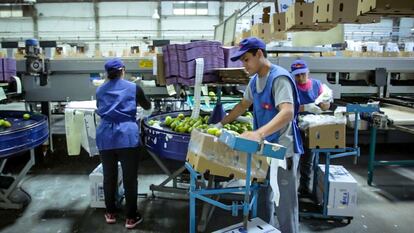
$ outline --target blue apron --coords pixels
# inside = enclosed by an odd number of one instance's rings
[[[119,78],[116,78],[105,83],[97,89],[96,95],[97,103],[97,114],[102,118],[96,132],[96,138],[97,146],[100,151],[113,149],[137,147],[139,144],[139,128],[136,122],[136,84]]]
[[[305,91],[298,88],[298,91],[300,102],[303,106],[303,104],[307,104],[315,102],[315,101],[319,95],[319,91],[321,86],[321,82],[319,80],[311,79],[310,78],[311,83],[311,87],[309,90]]]
[[[302,140],[300,135],[300,131],[297,124],[297,118],[300,104],[296,87],[295,82],[292,78],[289,72],[281,67],[272,64],[270,72],[265,87],[261,93],[257,92],[256,84],[257,74],[250,80],[250,84],[251,90],[253,97],[253,104],[254,126],[255,130],[263,126],[272,120],[279,112],[275,106],[274,97],[272,93],[273,85],[274,81],[281,76],[286,76],[292,85],[294,98],[294,117],[291,123],[292,125],[292,130],[294,149],[294,153],[303,154]],[[278,143],[280,135],[280,132],[278,131],[266,137],[265,139],[270,142]]]

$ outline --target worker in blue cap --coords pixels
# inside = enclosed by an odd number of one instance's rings
[[[323,93],[323,87],[320,81],[309,77],[309,68],[304,60],[298,59],[293,62],[291,66],[291,73],[295,79],[301,104],[300,109],[301,114],[318,114],[323,113],[321,112],[330,108],[330,102],[322,102],[318,104],[315,104],[315,100]],[[313,155],[309,149],[305,149],[305,153],[301,156],[299,164],[300,170],[299,195],[304,197],[310,195],[310,189],[309,185],[312,174]]]
[[[143,219],[141,215],[137,212],[137,184],[138,156],[139,137],[140,131],[136,121],[137,106],[140,106],[148,111],[152,109],[151,105],[140,86],[123,79],[125,75],[125,66],[121,59],[117,58],[106,60],[105,67],[108,80],[96,90],[97,110],[97,114],[102,118],[96,132],[96,140],[103,168],[103,184],[106,208],[105,219],[108,224],[112,224],[116,222],[116,192],[118,185],[118,160],[121,164],[122,170],[123,184],[125,192],[126,208],[126,220],[125,227],[129,229],[135,228]]]
[[[279,66],[273,64],[267,59],[266,44],[261,40],[254,37],[250,37],[241,41],[239,45],[239,50],[235,53],[231,59],[232,61],[241,60],[247,72],[251,75],[251,79],[244,93],[243,98],[223,120],[215,125],[218,127],[231,122],[241,115],[253,104],[253,114],[254,130],[247,132],[240,135],[249,139],[259,141],[266,140],[270,142],[279,143],[287,148],[285,168],[277,169],[277,165],[279,161],[272,159],[271,168],[268,174],[270,182],[270,184],[266,191],[264,218],[270,224],[280,229],[282,233],[294,233],[299,232],[297,186],[297,169],[300,155],[303,151],[300,133],[297,123],[297,118],[299,110],[299,99],[295,82],[287,70]],[[276,223],[275,214],[278,221],[278,226]],[[280,199],[276,198],[279,194],[280,189]]]
[[[315,79],[311,79],[309,76],[309,70],[307,65],[304,60],[298,59],[293,62],[291,66],[291,74],[295,79],[298,90],[301,105],[300,110],[302,112],[306,112],[316,114],[318,114],[325,110],[328,110],[330,106],[329,102],[322,102],[317,105],[314,103],[318,96],[322,94],[323,90],[323,87],[320,81]]]

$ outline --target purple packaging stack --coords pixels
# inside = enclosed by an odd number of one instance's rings
[[[234,62],[230,59],[235,52],[238,51],[239,48],[237,47],[223,47],[224,56],[225,62],[225,67],[228,68],[234,68],[243,67],[242,61],[238,60]]]
[[[12,77],[12,76],[16,76],[16,60],[11,58],[1,58],[0,61],[0,82],[11,82],[13,78]]]
[[[213,82],[218,80],[218,78],[213,71],[214,68],[221,68],[225,67],[225,62],[223,50],[221,47],[221,43],[216,41],[199,41],[186,44],[176,44],[168,45],[163,47],[165,71],[166,80],[168,84],[179,83],[186,85],[194,85],[195,69],[195,58],[204,58],[204,71],[203,82]]]

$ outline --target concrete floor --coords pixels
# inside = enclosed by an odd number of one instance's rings
[[[89,185],[88,174],[100,163],[97,157],[91,158],[84,152],[79,156],[67,156],[64,136],[58,136],[54,138],[55,152],[37,160],[38,161],[21,183],[21,187],[31,195],[32,200],[28,206],[21,210],[0,210],[0,233],[51,233],[140,232],[181,233],[188,232],[188,201],[177,199],[168,199],[169,194],[157,193],[153,198],[149,189],[150,184],[159,184],[166,176],[148,154],[142,154],[139,169],[139,211],[143,214],[144,220],[135,230],[125,230],[124,225],[124,220],[121,215],[118,222],[113,225],[105,224],[103,216],[105,210],[89,208]],[[377,168],[375,174],[373,187],[366,184],[368,146],[362,146],[362,155],[357,165],[354,165],[351,158],[343,158],[335,160],[332,164],[340,164],[345,166],[358,182],[358,213],[349,225],[335,221],[314,219],[301,219],[300,226],[300,231],[304,233],[313,232],[329,233],[333,232],[344,233],[356,232],[389,233],[413,233],[411,222],[414,218],[414,168],[392,167]],[[378,145],[377,150],[378,158],[383,160],[404,159],[413,159],[414,147],[410,144],[393,144],[391,145]],[[240,217],[232,217],[230,213],[216,209],[213,219],[209,222],[206,232],[211,232],[242,221]],[[23,155],[10,160],[6,168],[10,172],[16,171],[28,156]],[[172,171],[182,164],[171,161],[164,161]],[[202,206],[198,201],[198,215]],[[21,104],[16,107],[21,108]]]
[[[30,173],[23,181],[21,185],[32,197],[31,203],[22,211],[0,210],[0,232],[4,233],[27,232],[51,233],[86,232],[132,232],[124,229],[124,219],[120,215],[120,221],[113,225],[105,225],[103,217],[104,210],[89,208],[89,186],[88,175],[99,162],[98,158],[89,158],[84,152],[80,156],[70,157],[65,154],[64,143],[64,137],[57,137],[55,144],[59,146],[54,153],[46,157],[33,168]],[[397,167],[379,168],[375,174],[375,186],[371,187],[366,184],[367,151],[363,148],[363,156],[357,165],[353,165],[350,158],[337,159],[334,164],[343,164],[359,182],[358,199],[358,213],[349,225],[335,221],[308,219],[301,219],[300,228],[302,232],[373,232],[377,233],[406,232],[413,232],[410,224],[414,217],[414,169]],[[149,189],[149,184],[159,184],[165,177],[152,158],[147,155],[143,155],[140,163],[139,174],[139,208],[144,217],[144,222],[137,227],[133,232],[144,232],[181,233],[188,232],[188,202],[184,200],[170,199],[165,198],[166,194],[157,194],[153,198]],[[402,158],[409,159],[414,150],[407,145],[395,145],[391,146],[379,146],[379,157],[383,159]],[[241,221],[240,217],[232,217],[228,212],[217,210],[212,220],[208,225],[206,232],[210,232]],[[24,160],[25,155],[10,161],[10,171],[14,170]],[[166,161],[172,170],[180,165],[170,161]],[[199,204],[198,213],[201,209]]]

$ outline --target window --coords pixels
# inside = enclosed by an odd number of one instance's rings
[[[18,17],[23,17],[23,11],[21,6],[17,5],[12,5],[8,6],[0,6],[0,18]]]
[[[175,1],[177,2],[173,2],[173,14],[176,15],[207,15],[208,13],[208,3],[205,1]]]

